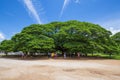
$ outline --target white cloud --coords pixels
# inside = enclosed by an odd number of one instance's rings
[[[0,32],[0,41],[4,40],[5,38],[4,34]]]
[[[69,4],[72,0],[64,0],[64,1],[60,15],[61,18],[65,9]],[[80,3],[80,0],[74,0],[72,1],[78,4]]]
[[[64,2],[62,8],[60,15],[60,18],[63,14],[63,12],[64,10],[70,2],[72,0],[64,0]]]
[[[107,21],[102,22],[104,23],[99,23],[99,24],[109,30],[114,34],[118,32],[120,32],[120,19],[111,19]]]
[[[120,29],[116,29],[112,27],[110,27],[109,30],[114,34],[118,32],[120,32]]]
[[[76,4],[77,2],[79,5],[80,1],[81,0],[74,0]]]
[[[26,6],[28,10],[33,16],[37,21],[39,24],[42,24],[42,22],[40,18],[38,13],[33,4],[33,1],[31,0],[23,0],[25,5],[26,5]]]

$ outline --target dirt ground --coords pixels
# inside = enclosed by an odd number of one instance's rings
[[[58,60],[54,59],[40,60],[14,60],[10,59],[0,58],[0,80],[120,80],[120,60]]]

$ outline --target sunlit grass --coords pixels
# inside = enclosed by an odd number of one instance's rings
[[[92,55],[93,54],[88,54],[88,56],[98,57],[105,58],[110,58],[110,55],[109,54],[99,53],[95,53]],[[111,57],[111,59],[113,59],[120,60],[120,54],[113,54]]]

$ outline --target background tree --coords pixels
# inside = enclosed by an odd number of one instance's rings
[[[21,33],[19,33],[12,37],[12,39],[16,44],[15,43],[15,47],[14,51],[22,51],[27,54],[28,52],[32,54],[33,56],[34,53],[38,53],[43,52],[53,51],[54,47],[54,40],[51,38],[47,37],[44,31],[43,25],[39,25],[35,24],[37,25],[33,24],[35,25],[31,25],[29,26],[24,28]]]
[[[14,42],[11,40],[3,40],[0,45],[1,50],[2,50],[7,56],[8,52],[12,52],[14,48]]]
[[[117,33],[112,36],[111,37],[112,41],[113,41],[115,45],[116,43],[116,47],[115,48],[117,49],[115,49],[118,54],[120,53],[120,32]]]

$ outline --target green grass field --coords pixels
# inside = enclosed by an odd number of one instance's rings
[[[120,60],[120,54],[118,55],[113,55],[112,59],[113,57],[113,59]]]
[[[105,58],[109,59],[110,57],[110,55],[101,53],[96,53],[94,54],[93,55],[94,56],[104,58]],[[120,54],[115,54],[111,56],[111,60],[112,59],[120,60]],[[91,55],[93,54],[88,54],[88,56],[93,56]]]

